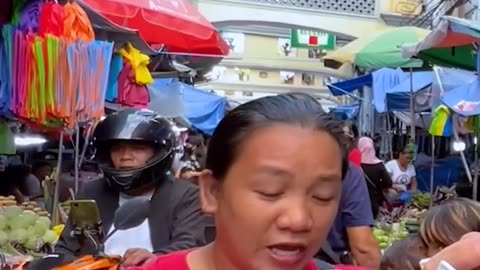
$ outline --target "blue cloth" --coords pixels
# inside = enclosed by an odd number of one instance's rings
[[[154,80],[153,84],[149,85],[148,87],[150,98],[149,109],[158,113],[166,117],[176,118],[177,117],[185,117],[185,104],[183,100],[182,94],[183,84],[175,79],[164,79],[162,80]]]
[[[409,192],[402,192],[404,193],[400,194],[399,198],[402,202],[407,203],[411,201],[412,199],[412,194]]]
[[[342,185],[342,192],[339,210],[331,230],[328,236],[328,241],[334,251],[339,252],[348,250],[348,240],[345,229],[355,227],[370,227],[374,225],[374,221],[369,194],[364,174],[362,170],[354,165],[350,163],[347,174],[344,179]]]
[[[225,110],[227,103],[226,98],[196,88],[190,85],[179,82],[178,79],[155,79],[153,84],[149,88],[151,96],[150,109],[171,117],[186,117],[192,126],[208,134],[212,134],[214,130],[224,116]]]
[[[106,100],[110,102],[113,102],[118,96],[118,78],[123,68],[123,57],[117,54],[114,54],[111,61],[107,86],[106,95]]]
[[[382,113],[386,111],[386,103],[385,105],[386,99],[387,89],[393,88],[401,83],[403,75],[403,71],[399,69],[394,69],[384,68],[373,72],[372,76],[373,100],[375,106],[376,112]]]
[[[224,116],[227,103],[226,98],[201,90],[197,89],[192,86],[184,84],[183,91],[183,99],[185,106],[185,115],[192,125],[193,126],[206,133],[211,135]]]

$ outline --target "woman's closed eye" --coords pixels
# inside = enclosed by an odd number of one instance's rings
[[[314,195],[313,198],[317,201],[323,203],[332,201],[335,198],[332,196],[328,196],[322,195],[324,196],[318,196]]]
[[[282,191],[270,191],[262,190],[258,190],[254,192],[258,193],[262,198],[270,200],[272,200],[276,199],[282,196],[285,193]]]

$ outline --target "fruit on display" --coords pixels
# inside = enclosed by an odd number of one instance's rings
[[[432,198],[430,193],[417,193],[412,195],[412,203],[417,207],[420,209],[425,209],[429,208],[430,204],[431,204]]]
[[[419,232],[420,228],[420,221],[413,219],[412,220],[408,220],[405,222],[405,226],[407,230],[410,234],[414,234]]]
[[[56,243],[58,236],[51,228],[52,224],[48,212],[39,207],[35,202],[27,202],[17,205],[13,196],[5,197],[0,195],[0,252],[7,253],[15,256],[27,254],[37,253],[42,251],[46,245]]]
[[[395,242],[404,239],[410,235],[404,223],[394,223],[396,224],[381,225],[377,225],[373,230],[373,234],[381,249],[384,250],[391,246]]]

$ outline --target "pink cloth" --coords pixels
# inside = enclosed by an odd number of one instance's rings
[[[147,86],[141,85],[136,84],[134,77],[136,76],[130,64],[125,62],[122,70],[118,78],[118,96],[116,102],[117,103],[130,107],[138,108],[140,109],[148,107],[149,97]]]
[[[361,163],[366,164],[375,164],[382,163],[383,161],[377,158],[375,149],[374,144],[372,139],[368,137],[361,137],[358,142],[358,149],[360,150],[361,154]]]

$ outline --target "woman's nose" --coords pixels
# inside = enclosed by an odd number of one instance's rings
[[[308,207],[306,202],[302,202],[293,202],[288,204],[284,209],[282,213],[278,218],[277,222],[279,229],[284,230],[289,230],[295,232],[303,232],[311,230],[313,225],[312,214]]]

